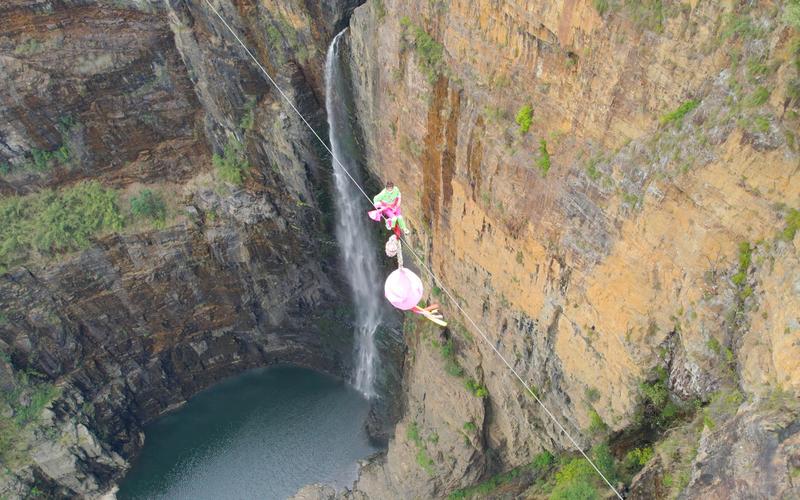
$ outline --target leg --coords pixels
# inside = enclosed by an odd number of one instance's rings
[[[397,219],[397,224],[403,232],[403,233],[408,234],[409,231],[404,218],[403,216],[398,216]]]

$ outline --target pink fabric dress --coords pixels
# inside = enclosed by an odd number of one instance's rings
[[[408,230],[402,214],[401,203],[401,195],[396,187],[392,192],[388,193],[384,190],[374,198],[374,204],[375,210],[369,211],[368,214],[373,221],[380,222],[381,218],[385,218],[387,230],[392,230],[398,228],[404,232]]]
[[[394,222],[398,217],[402,216],[402,212],[398,202],[399,198],[395,203],[391,204],[380,202],[375,205],[376,209],[368,212],[369,217],[374,221],[380,222],[382,217],[386,219],[386,223],[387,229],[391,230],[394,226]]]

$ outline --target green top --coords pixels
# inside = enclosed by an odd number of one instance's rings
[[[373,204],[378,204],[379,202],[383,202],[389,204],[393,203],[395,199],[401,196],[399,188],[395,186],[390,190],[384,189],[378,194],[373,198]]]

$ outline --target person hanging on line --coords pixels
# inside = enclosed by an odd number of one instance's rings
[[[447,323],[439,310],[439,305],[434,303],[421,307],[420,302],[424,294],[424,287],[420,278],[411,270],[403,266],[403,260],[401,240],[401,233],[408,234],[409,232],[401,212],[401,195],[399,189],[395,187],[392,181],[387,181],[385,189],[373,198],[375,210],[369,212],[370,219],[378,221],[385,217],[387,229],[394,231],[385,245],[386,256],[397,258],[398,268],[387,277],[384,286],[384,295],[395,308],[421,315],[439,326],[446,327]]]
[[[373,198],[373,202],[375,210],[369,212],[370,218],[375,221],[380,221],[382,217],[385,218],[387,229],[394,232],[398,238],[410,232],[402,215],[401,204],[401,194],[399,188],[395,186],[392,181],[387,181],[384,189]]]

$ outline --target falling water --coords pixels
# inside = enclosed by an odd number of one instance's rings
[[[374,383],[376,366],[378,358],[374,336],[381,321],[382,293],[375,252],[369,243],[371,239],[367,228],[368,220],[366,213],[367,207],[363,195],[336,161],[332,159],[336,191],[336,205],[337,215],[336,236],[343,254],[344,268],[351,288],[356,310],[356,365],[353,385],[368,398],[374,396]],[[355,179],[359,180],[353,131],[348,112],[346,97],[346,83],[338,55],[340,39],[346,30],[339,33],[331,43],[327,55],[325,72],[326,90],[326,105],[329,129],[329,138],[333,154]]]

